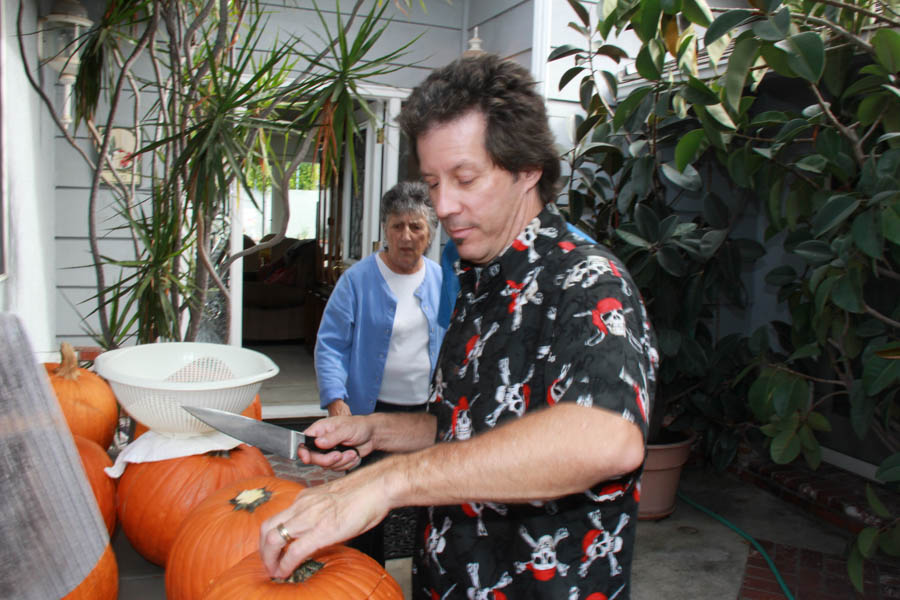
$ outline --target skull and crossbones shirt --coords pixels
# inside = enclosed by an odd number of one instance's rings
[[[427,410],[437,417],[437,442],[467,439],[541,408],[565,401],[612,411],[639,425],[645,437],[658,360],[654,336],[637,289],[621,262],[604,247],[583,241],[569,232],[557,208],[548,204],[507,249],[489,265],[478,266],[461,261],[456,264],[461,288],[437,364]],[[517,504],[472,503],[423,509],[419,516],[414,557],[414,596],[420,598],[551,599],[628,598],[639,489],[640,470],[613,481],[600,482],[588,490],[552,501]]]

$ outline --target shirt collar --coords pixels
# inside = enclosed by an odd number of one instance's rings
[[[457,276],[463,277],[469,274],[479,279],[486,273],[488,280],[501,273],[508,278],[517,276],[521,272],[525,272],[544,255],[557,245],[567,231],[565,221],[555,204],[550,203],[544,206],[540,213],[531,221],[507,248],[502,251],[495,259],[486,265],[478,265],[459,258],[454,265]]]

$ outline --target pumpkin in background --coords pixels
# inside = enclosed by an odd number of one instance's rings
[[[241,415],[258,420],[262,420],[262,411],[260,398],[259,394],[257,394],[250,405],[245,410],[241,412]],[[137,420],[135,420],[135,427],[132,439],[136,439],[148,430],[148,428]]]
[[[184,519],[170,551],[165,572],[166,596],[168,600],[199,600],[213,580],[244,557],[259,550],[260,527],[263,521],[287,509],[305,486],[299,483],[275,477],[256,477],[231,483],[211,494],[191,511]]]
[[[86,369],[78,367],[77,358],[73,347],[64,341],[61,345],[62,363],[44,363],[50,382],[68,425],[73,434],[82,436],[97,443],[105,450],[111,445],[118,419],[118,404],[111,388],[100,376]]]
[[[82,464],[93,492],[108,532],[111,538],[115,527],[116,517],[116,480],[110,477],[105,473],[104,468],[113,466],[113,461],[104,449],[97,443],[78,435],[74,435],[75,444],[81,459]]]
[[[257,448],[242,444],[229,451],[215,451],[202,454],[145,463],[128,463],[118,485],[117,500],[117,513],[122,529],[136,551],[149,561],[164,567],[178,530],[185,516],[211,493],[232,482],[250,477],[275,474],[269,462]]]
[[[335,545],[320,550],[296,569],[290,578],[283,580],[272,580],[257,551],[251,553],[216,579],[203,598],[207,600],[253,600],[259,598],[270,600],[290,599],[295,600],[309,600],[327,598],[346,600],[403,600],[403,594],[399,585],[377,561],[357,550],[341,545]]]
[[[118,587],[119,583],[118,568],[115,555],[109,543],[92,570],[83,581],[70,592],[61,600],[116,600],[118,595]],[[25,564],[22,568],[29,568]]]

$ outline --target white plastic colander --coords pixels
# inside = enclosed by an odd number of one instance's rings
[[[94,362],[95,370],[109,382],[121,406],[135,419],[158,433],[171,436],[188,436],[210,432],[212,428],[190,415],[182,406],[201,406],[239,413],[249,406],[263,381],[276,375],[279,369],[271,359],[258,352],[235,346],[207,343],[183,342],[172,342],[139,345],[105,352],[99,355]]]

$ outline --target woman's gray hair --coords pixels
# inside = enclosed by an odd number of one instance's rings
[[[428,225],[429,233],[429,247],[436,234],[438,224],[438,220],[431,201],[428,187],[425,183],[418,181],[404,181],[396,184],[383,195],[381,203],[381,223],[383,230],[389,217],[395,215],[416,214],[424,217]]]

